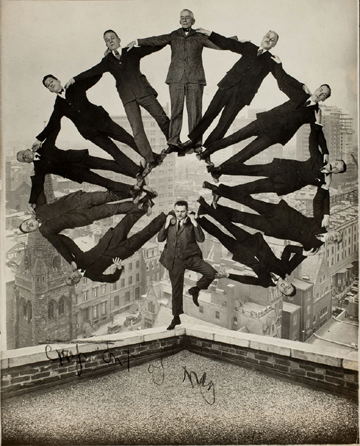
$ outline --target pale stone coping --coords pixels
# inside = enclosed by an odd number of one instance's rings
[[[95,352],[101,350],[129,346],[157,340],[186,335],[205,340],[224,343],[230,346],[240,346],[262,352],[274,353],[286,357],[309,361],[350,370],[358,370],[358,352],[345,352],[339,348],[323,347],[316,347],[312,345],[288,340],[252,334],[233,331],[219,327],[215,328],[190,323],[181,325],[173,330],[166,330],[166,327],[159,327],[130,332],[112,334],[77,340],[72,343],[48,344],[54,352],[48,352],[49,357],[57,358],[56,349],[64,349],[69,351],[73,354]],[[46,344],[37,346],[11,350],[2,352],[1,363],[1,369],[5,370],[17,366],[34,364],[48,360],[45,353]]]

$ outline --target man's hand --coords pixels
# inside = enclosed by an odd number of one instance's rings
[[[41,145],[41,141],[40,141],[36,139],[34,143],[32,145],[31,150],[33,151],[37,151],[37,150],[40,146]]]
[[[323,157],[323,161],[324,163],[328,163],[329,159],[329,154],[324,154]]]
[[[113,263],[116,267],[117,269],[121,269],[124,267],[121,264],[121,259],[117,257],[112,259]]]
[[[106,56],[112,51],[108,48],[107,47],[104,53],[104,56]]]
[[[126,48],[128,48],[127,51],[130,51],[135,45],[136,47],[136,42],[135,40],[126,45]]]
[[[198,225],[197,221],[196,220],[196,216],[195,212],[190,212],[188,215],[189,218],[194,227],[197,227]]]
[[[36,203],[29,203],[27,208],[28,210],[31,214],[35,214]]]
[[[71,85],[75,83],[75,82],[74,78],[72,78],[65,84],[64,88],[66,89]]]
[[[308,87],[304,84],[303,87],[302,87],[305,92],[311,96],[312,94]]]
[[[330,223],[329,219],[329,215],[324,215],[323,220],[322,218],[321,226],[325,228],[326,229],[328,229]]]
[[[280,58],[278,56],[274,55],[271,56],[274,61],[278,64],[282,63],[281,62]]]
[[[212,31],[206,30],[202,28],[198,28],[197,27],[196,32],[209,36],[210,36],[210,35]]]
[[[164,228],[165,227],[166,230],[170,225],[170,224],[175,217],[173,215],[169,214],[168,214],[166,218],[165,224]]]
[[[76,263],[74,262],[76,261],[72,261],[70,265],[72,268],[73,272],[77,270],[78,268]]]
[[[319,248],[313,248],[307,251],[305,250],[303,250],[302,255],[305,256],[313,256],[317,253]]]

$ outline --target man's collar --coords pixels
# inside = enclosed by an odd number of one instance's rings
[[[122,48],[121,46],[115,50],[110,51],[112,52],[114,56],[116,56],[115,51],[117,51],[121,57],[122,53]]]
[[[262,50],[262,54],[263,54],[268,51],[268,50],[260,46],[259,46],[258,50]]]
[[[63,87],[62,89],[58,94],[57,92],[57,96],[61,97],[61,98],[65,99],[65,91]]]

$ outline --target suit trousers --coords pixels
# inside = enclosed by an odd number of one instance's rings
[[[196,285],[199,289],[207,289],[215,277],[216,270],[199,256],[194,256],[185,260],[178,258],[174,258],[173,268],[169,271],[169,275],[172,287],[172,313],[174,317],[178,316],[183,313],[183,298],[184,274],[186,269],[200,273],[202,276],[198,281]]]
[[[82,160],[81,164],[78,165],[78,173],[76,181],[87,182],[91,184],[95,184],[103,187],[115,193],[119,199],[129,198],[131,189],[131,185],[118,182],[103,177],[96,173],[91,171],[90,169],[104,170],[108,170],[121,173],[121,169],[115,161],[91,156],[89,155],[85,155]]]
[[[92,207],[81,209],[71,212],[69,217],[75,221],[76,221],[76,226],[85,226],[90,224],[95,221],[110,217],[114,215],[124,214],[128,214],[130,212],[138,210],[138,206],[129,201],[118,203],[106,203],[92,206]]]
[[[208,148],[210,144],[223,138],[229,128],[240,111],[245,105],[239,98],[233,88],[231,88],[226,90],[218,89],[207,109],[204,115],[198,124],[189,135],[190,139],[195,142],[202,139],[200,138],[205,132],[219,113],[224,109],[217,125],[210,134],[203,145]]]
[[[135,178],[139,170],[139,166],[134,163],[130,158],[120,151],[116,144],[111,140],[114,139],[127,145],[140,154],[133,137],[120,126],[110,119],[105,122],[105,123],[89,140],[99,147],[101,148],[111,155],[120,167],[122,174]]]
[[[126,238],[130,230],[137,221],[144,215],[144,211],[137,211],[127,214],[114,230],[115,232],[113,237],[106,252],[106,255],[112,257],[119,257],[122,259],[128,258],[141,248],[144,244],[157,234],[165,222],[166,218],[164,213],[162,213],[155,218],[146,226],[140,231],[128,238]]]
[[[226,214],[231,221],[235,223],[240,223],[247,226],[265,233],[269,233],[273,232],[272,228],[273,224],[271,217],[275,216],[274,215],[275,209],[276,204],[266,203],[259,200],[255,200],[250,197],[245,197],[250,199],[246,203],[244,199],[242,203],[260,213],[260,215],[244,212],[223,206],[219,205],[217,207],[218,210]]]
[[[171,105],[171,114],[170,129],[168,143],[176,145],[180,143],[180,137],[182,126],[184,104],[184,100],[186,100],[186,104],[188,119],[188,131],[191,132],[192,130],[200,120],[202,115],[202,101],[204,86],[196,83],[173,83],[169,84],[169,89]]]
[[[234,201],[238,201],[242,196],[260,193],[276,192],[273,181],[269,178],[259,179],[259,180],[239,185],[233,187],[222,184],[218,186],[218,192],[221,196],[229,199]],[[221,172],[225,174],[227,172]]]
[[[165,112],[154,95],[149,95],[130,102],[124,105],[125,111],[133,132],[135,142],[139,152],[146,162],[154,162],[154,155],[144,129],[140,107],[141,106],[155,119],[164,135],[167,141],[169,137],[169,133],[170,121]]]

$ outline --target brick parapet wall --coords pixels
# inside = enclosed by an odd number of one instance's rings
[[[156,359],[174,354],[184,349],[214,359],[229,362],[278,377],[308,385],[318,389],[326,390],[357,400],[358,390],[358,372],[357,351],[347,353],[343,350],[326,348],[316,348],[310,345],[297,342],[235,332],[219,328],[212,328],[185,324],[174,331],[167,331],[161,328],[149,329],[138,332],[121,333],[93,338],[87,344],[82,339],[76,344],[56,344],[46,347],[45,345],[4,352],[1,362],[2,374],[2,398],[20,395],[28,391],[45,389],[54,385],[66,383],[75,383],[77,379],[91,378],[114,371],[127,369]]]

